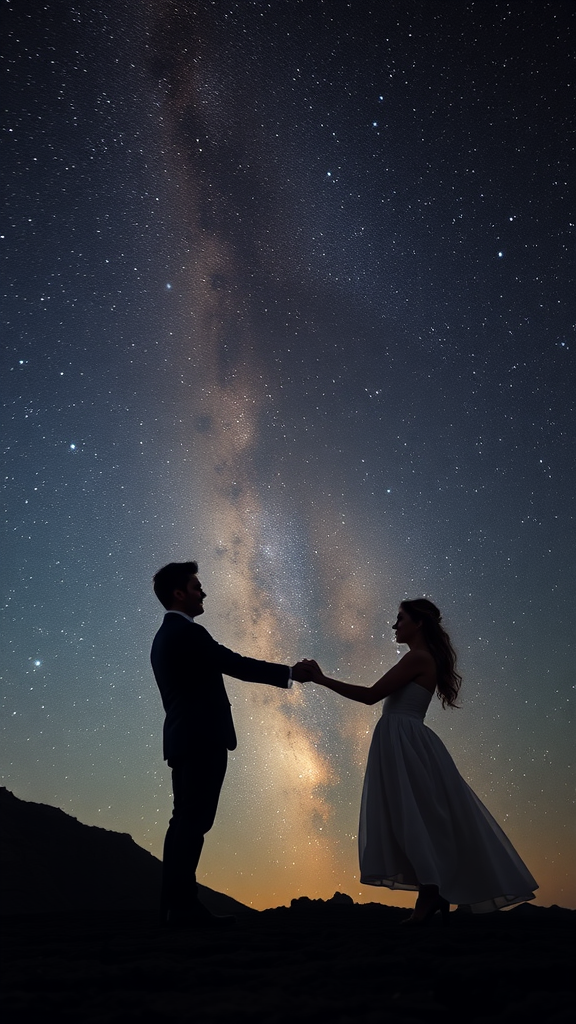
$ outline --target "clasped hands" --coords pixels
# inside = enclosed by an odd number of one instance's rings
[[[323,674],[317,662],[312,659],[302,659],[291,668],[291,675],[292,679],[301,683],[308,682],[319,682],[323,678]]]

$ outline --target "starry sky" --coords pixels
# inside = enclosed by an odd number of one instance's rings
[[[460,710],[444,711],[436,700],[428,716],[467,779],[503,826],[540,884],[537,902],[576,907],[570,864],[574,854],[574,406],[575,382],[573,4],[560,0],[471,2],[273,0],[5,3],[3,170],[2,438],[6,513],[2,547],[2,783],[22,798],[56,805],[85,822],[128,833],[158,856],[170,812],[170,777],[161,755],[162,708],[149,665],[149,646],[163,613],[151,590],[151,575],[169,560],[197,559],[207,599],[203,623],[219,641],[244,654],[287,662],[311,655],[339,678],[370,684],[399,658],[390,627],[400,599],[426,595],[441,606],[465,678]],[[370,735],[380,712],[309,685],[288,692],[229,681],[240,746],[232,755],[216,824],[205,845],[199,880],[258,908],[345,891],[358,900],[410,906],[413,896],[359,885],[356,844],[360,792]]]

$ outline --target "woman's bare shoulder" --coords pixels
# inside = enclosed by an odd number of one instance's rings
[[[418,649],[410,651],[406,656],[407,664],[413,673],[415,678],[426,678],[430,683],[435,685],[435,681],[437,676],[437,666],[434,658],[430,651],[423,649]]]
[[[435,661],[430,651],[422,648],[417,648],[409,651],[405,654],[403,660],[412,665],[429,666],[435,666]]]

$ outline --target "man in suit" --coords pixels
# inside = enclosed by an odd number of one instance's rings
[[[206,833],[212,826],[227,765],[227,754],[237,743],[229,702],[222,677],[223,673],[236,678],[289,689],[293,679],[306,682],[310,675],[300,663],[291,667],[243,657],[217,643],[206,629],[193,620],[204,612],[203,603],[206,595],[198,578],[198,564],[191,561],[166,565],[156,573],[153,579],[155,593],[166,610],[163,622],[154,639],[151,652],[151,662],[166,714],[163,733],[164,756],[172,771],[174,807],[164,844],[162,909],[165,922],[172,926],[210,926],[220,922],[197,899],[196,870]]]

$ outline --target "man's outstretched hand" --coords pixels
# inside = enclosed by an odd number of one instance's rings
[[[291,667],[291,675],[292,679],[301,683],[311,681],[313,677],[308,664],[304,661],[300,661]]]

